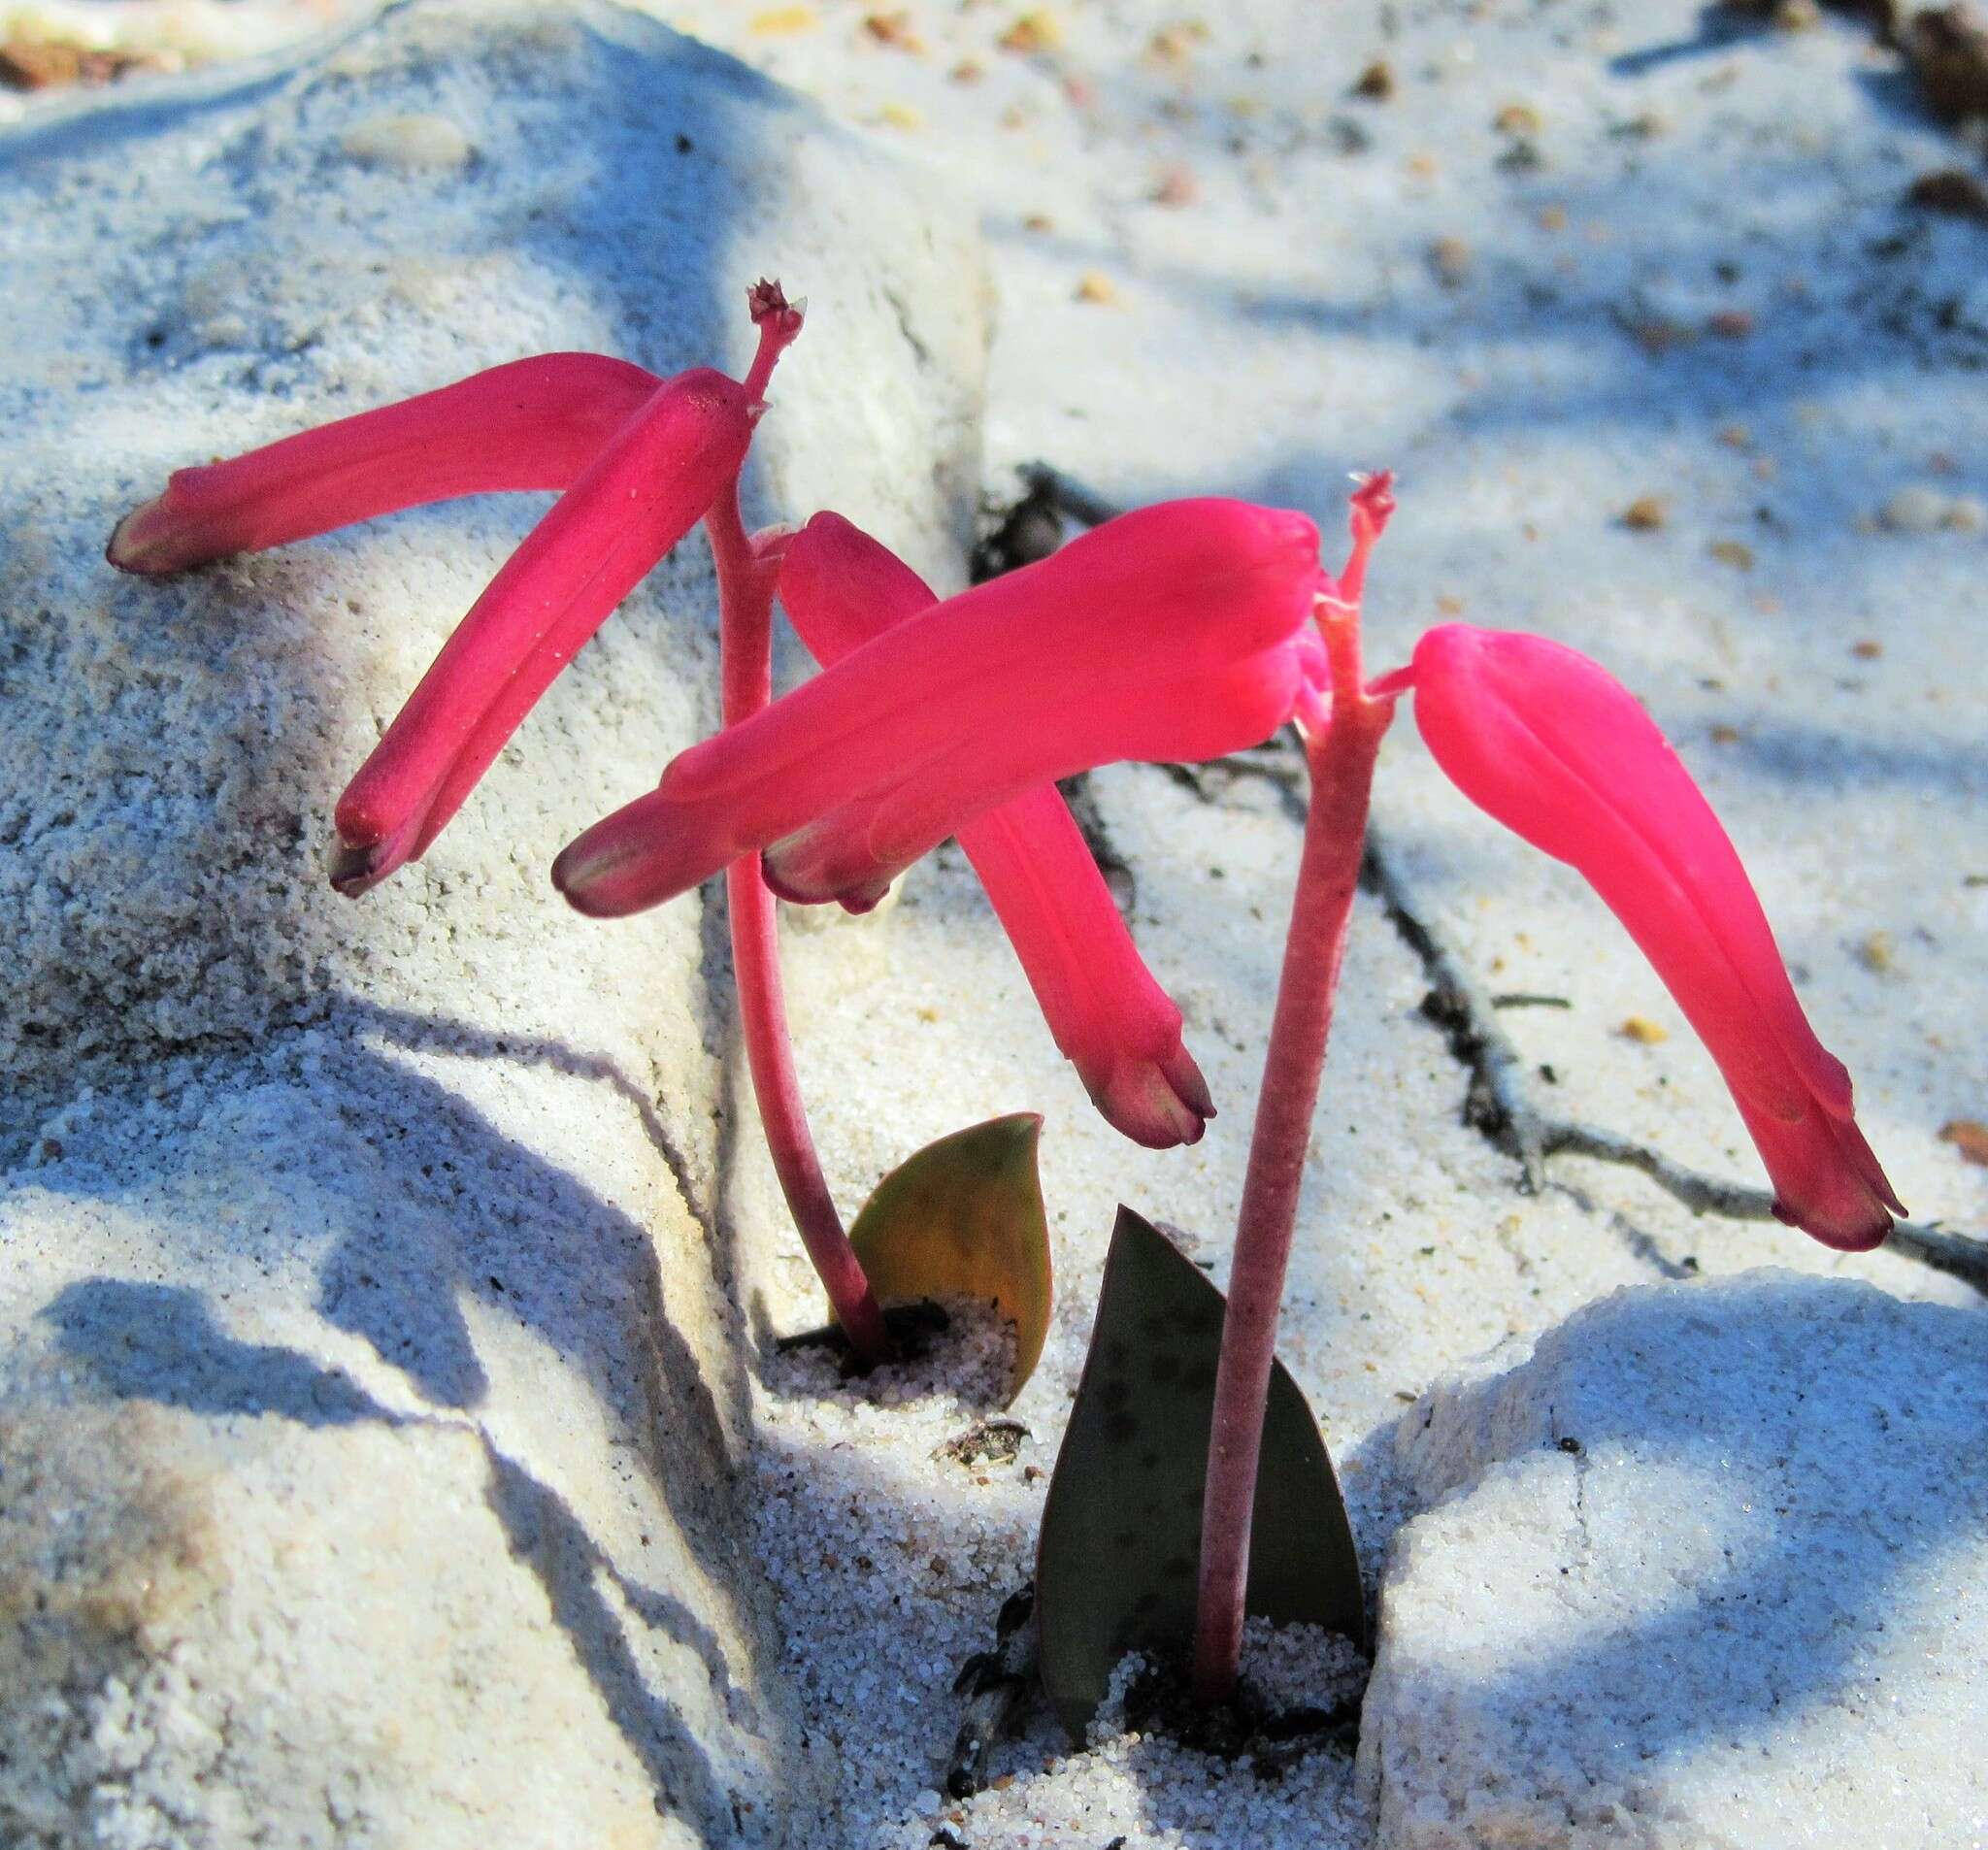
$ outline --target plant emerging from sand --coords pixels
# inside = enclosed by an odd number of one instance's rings
[[[627,915],[726,875],[742,1030],[771,1152],[798,1230],[853,1350],[879,1360],[892,1336],[823,1179],[801,1103],[781,1003],[774,898],[870,908],[903,869],[956,833],[1010,937],[1056,1041],[1111,1124],[1152,1148],[1198,1140],[1214,1108],[1173,1003],[1143,964],[1054,780],[1114,760],[1212,760],[1296,725],[1312,789],[1205,1424],[1193,1650],[1196,1693],[1218,1702],[1236,1682],[1278,1310],[1381,739],[1406,695],[1435,759],[1468,797],[1533,844],[1577,868],[1628,928],[1714,1056],[1767,1167],[1780,1216],[1839,1249],[1878,1244],[1902,1209],[1853,1119],[1849,1077],[1810,1031],[1744,869],[1706,800],[1638,702],[1598,665],[1552,641],[1449,623],[1427,632],[1406,666],[1369,679],[1361,660],[1360,611],[1369,558],[1395,507],[1389,475],[1368,478],[1351,499],[1351,556],[1332,575],[1306,515],[1220,498],[1167,502],[1113,518],[1040,562],[942,601],[896,556],[836,513],[749,535],[740,515],[739,479],[777,360],[803,321],[776,283],[749,292],[760,348],[743,381],[704,368],[666,379],[599,354],[547,354],[171,479],[165,492],[118,524],[108,557],[129,572],[167,573],[446,497],[501,489],[558,489],[560,497],[459,625],[339,802],[331,884],[356,896],[428,851],[542,692],[646,572],[702,519],[719,579],[723,731],[673,758],[655,787],[590,828],[556,857],[553,883],[583,913]],[[775,599],[823,669],[792,694],[770,700]]]

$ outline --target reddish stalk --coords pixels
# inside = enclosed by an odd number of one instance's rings
[[[1362,687],[1358,604],[1367,555],[1391,509],[1386,477],[1378,477],[1354,499],[1354,551],[1334,594],[1320,597],[1318,614],[1332,668],[1331,724],[1305,743],[1311,789],[1292,911],[1239,1218],[1216,1381],[1204,1505],[1194,1660],[1194,1694],[1205,1704],[1226,1701],[1237,1681],[1246,1594],[1254,1498],[1280,1303],[1353,898],[1358,883],[1376,754],[1394,712],[1397,689],[1376,694]]]
[[[758,853],[735,860],[725,872],[735,980],[748,1067],[775,1172],[804,1245],[828,1296],[833,1313],[857,1352],[872,1363],[886,1358],[891,1348],[882,1315],[832,1201],[810,1132],[791,1051],[779,971],[776,898],[763,880]],[[719,585],[722,710],[726,726],[739,724],[770,701],[772,606],[779,570],[779,546],[754,544],[744,530],[736,482],[720,495],[706,516]]]

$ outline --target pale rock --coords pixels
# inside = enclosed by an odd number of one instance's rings
[[[1827,1843],[1882,1843],[1890,1850],[1951,1850],[1988,1835],[1988,1779],[1976,1751],[1988,1692],[1988,1469],[1979,1440],[1988,1419],[1988,1326],[1976,1311],[1899,1301],[1863,1284],[1765,1270],[1717,1282],[1625,1290],[1435,1386],[1399,1422],[1396,1457],[1422,1510],[1397,1534],[1384,1573],[1377,1659],[1364,1707],[1360,1781],[1377,1810],[1379,1850],[1788,1850]]]
[[[723,930],[692,900],[615,927],[576,918],[548,889],[551,855],[716,721],[714,593],[701,538],[651,576],[550,692],[430,856],[355,905],[323,884],[330,805],[447,632],[547,503],[530,496],[444,505],[160,582],[119,578],[100,557],[111,524],[172,471],[540,350],[594,347],[667,371],[750,353],[745,288],[767,272],[814,305],[760,428],[747,513],[797,518],[831,500],[942,581],[957,581],[977,474],[985,296],[974,235],[931,187],[728,58],[609,7],[413,5],[291,65],[37,104],[0,143],[0,257],[16,311],[0,358],[0,923],[11,956],[0,1014],[0,1841],[12,1846],[654,1845],[779,1840],[819,1807],[831,1770],[809,1743],[734,1481],[746,1450],[745,1330],[730,1284],[780,1223],[737,1230],[714,1209],[727,1152]]]

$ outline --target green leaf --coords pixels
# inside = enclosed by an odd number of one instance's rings
[[[1010,1403],[1037,1367],[1047,1333],[1052,1290],[1050,1251],[1037,1158],[1042,1118],[1035,1113],[1000,1117],[938,1140],[916,1152],[878,1183],[850,1231],[851,1242],[880,1305],[951,1296],[989,1300],[1016,1326],[1016,1354]]]
[[[1080,1742],[1117,1663],[1130,1650],[1184,1655],[1194,1627],[1203,1493],[1225,1300],[1211,1280],[1148,1221],[1121,1206],[1110,1249],[1089,1353],[1044,1504],[1037,1574],[1041,1667],[1045,1690],[1070,1734]],[[1366,1609],[1354,1541],[1329,1454],[1304,1397],[1280,1362],[1274,1366],[1254,1510],[1246,1610],[1276,1622],[1309,1622],[1366,1643]]]

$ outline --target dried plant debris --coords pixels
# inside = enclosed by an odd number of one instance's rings
[[[1942,1126],[1938,1134],[1940,1140],[1952,1145],[1968,1162],[1988,1168],[1988,1124],[1969,1119],[1954,1119]]]
[[[1988,223],[1988,185],[1973,174],[1958,167],[1932,171],[1917,178],[1907,189],[1905,200],[1908,205],[1923,211]]]
[[[1005,1418],[980,1420],[938,1448],[933,1455],[971,1468],[982,1464],[1009,1465],[1015,1460],[1024,1441],[1032,1437],[1030,1429],[1020,1421]]]
[[[966,1709],[947,1763],[944,1791],[954,1800],[968,1799],[984,1787],[989,1750],[995,1743],[1018,1731],[1030,1705],[1036,1677],[1034,1614],[1035,1589],[1032,1579],[1008,1598],[996,1618],[996,1643],[991,1650],[977,1652],[963,1665],[953,1684],[954,1693],[967,1699]]]
[[[1245,1628],[1244,1673],[1229,1701],[1211,1706],[1195,1701],[1185,1661],[1148,1655],[1129,1660],[1099,1721],[1103,1726],[1137,1734],[1160,1734],[1198,1753],[1246,1766],[1260,1780],[1277,1780],[1302,1758],[1315,1752],[1351,1753],[1357,1741],[1369,1662],[1349,1640],[1312,1626],[1276,1627],[1253,1618]]]
[[[110,83],[135,71],[169,69],[171,63],[154,54],[85,47],[72,42],[16,37],[0,42],[0,85],[28,92],[71,86],[97,86]]]
[[[1917,13],[1903,31],[1902,44],[1908,64],[1917,78],[1929,107],[1943,119],[1957,124],[1988,116],[1988,27],[1973,6],[1962,2]]]

